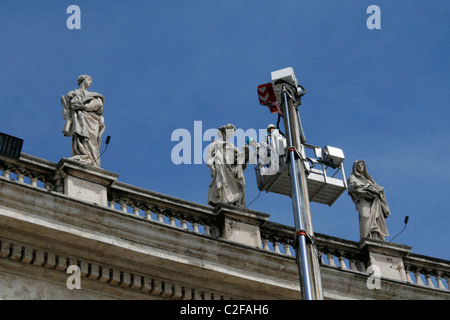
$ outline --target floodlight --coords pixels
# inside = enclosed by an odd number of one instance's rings
[[[296,87],[298,87],[298,83],[294,73],[294,71],[292,67],[282,69],[271,72],[272,83],[274,84],[280,81],[282,81],[290,84]]]
[[[327,165],[333,168],[339,168],[343,162],[345,158],[344,154],[342,149],[337,148],[329,146],[326,146],[322,148],[322,161]]]
[[[21,153],[21,149],[23,144],[23,140],[3,133],[0,133],[0,153],[1,155],[16,159],[19,159]]]
[[[292,67],[286,68],[274,71],[271,74],[272,82],[275,87],[283,84],[284,83],[289,85],[294,89],[294,93],[295,98],[294,99],[297,104],[298,105],[302,104],[301,103],[300,99],[306,92],[305,88],[300,85],[299,84]]]

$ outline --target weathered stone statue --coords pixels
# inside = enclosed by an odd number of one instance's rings
[[[78,79],[79,88],[69,92],[64,96],[60,97],[63,108],[63,117],[66,122],[63,129],[64,136],[72,136],[72,159],[80,161],[100,168],[100,153],[101,137],[105,129],[103,114],[104,96],[98,93],[87,91],[92,83],[92,78],[88,75],[81,75]]]
[[[359,217],[360,235],[361,239],[365,237],[383,240],[389,235],[386,225],[385,220],[390,214],[389,208],[386,202],[385,197],[384,188],[376,184],[375,182],[368,173],[364,160],[357,160],[353,165],[352,173],[348,179],[348,192],[356,206],[356,208],[359,213]]]
[[[212,180],[209,186],[208,199],[208,203],[213,206],[222,203],[245,207],[245,183],[244,170],[246,169],[249,158],[249,150],[247,145],[244,145],[242,153],[232,143],[227,141],[234,133],[236,129],[233,124],[228,124],[219,128],[218,135],[222,140],[218,139],[213,141],[210,145],[208,151],[208,156],[205,161],[210,169]]]

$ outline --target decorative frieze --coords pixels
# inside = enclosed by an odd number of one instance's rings
[[[36,248],[30,246],[6,239],[0,239],[0,258],[7,259],[30,265],[30,267],[42,267],[66,274],[67,268],[71,265],[76,265],[80,267],[81,277],[106,283],[112,286],[118,286],[138,292],[143,293],[143,298],[147,295],[159,296],[163,298],[170,299],[200,300],[213,299],[232,299],[230,297],[211,292],[206,292],[200,288],[195,288],[181,284],[147,275],[139,274],[134,272],[92,262],[79,258],[70,257]]]

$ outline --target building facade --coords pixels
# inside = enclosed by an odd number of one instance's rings
[[[269,214],[222,204],[215,208],[187,201],[119,182],[117,174],[67,159],[55,163],[23,153],[18,160],[0,156],[0,299],[79,299],[220,300],[224,299],[263,300],[296,300],[301,298],[297,267],[293,250],[295,230],[291,227],[271,222]],[[450,261],[414,254],[409,246],[372,239],[362,239],[360,243],[321,234],[314,234],[314,242],[322,257],[321,274],[324,298],[337,300],[358,299],[432,299],[449,300]]]

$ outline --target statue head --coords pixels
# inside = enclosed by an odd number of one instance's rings
[[[355,162],[355,167],[356,165],[355,169],[358,173],[363,174],[366,169],[365,164],[366,163],[362,160],[360,160]]]
[[[364,160],[356,160],[353,165],[352,174],[363,177],[374,183],[375,183],[371,176],[369,174],[367,170],[366,164],[365,164]]]
[[[78,86],[81,88],[82,85],[84,88],[84,89],[88,89],[92,83],[92,77],[86,74],[82,75],[80,75],[77,80]]]
[[[223,141],[227,141],[235,132],[236,131],[236,127],[234,125],[230,124],[226,124],[226,125],[220,127],[218,131],[218,135]]]

